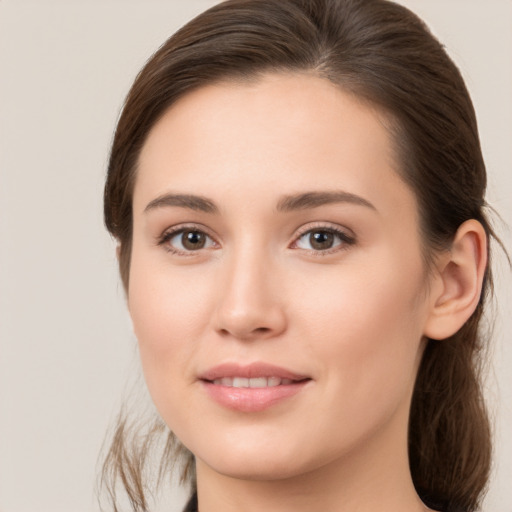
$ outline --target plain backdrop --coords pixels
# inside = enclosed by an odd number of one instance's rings
[[[211,0],[31,0],[0,0],[0,512],[86,512],[99,510],[94,493],[98,455],[106,431],[120,403],[125,384],[137,370],[136,347],[117,274],[114,245],[102,226],[102,188],[110,141],[123,100],[134,77],[149,55],[180,25],[215,2]],[[512,223],[512,0],[401,0],[425,19],[463,71],[476,107],[490,181],[488,198],[508,226]],[[512,512],[512,417],[511,274],[497,253],[497,324],[487,396],[495,416],[496,463],[485,510],[489,512]],[[500,222],[496,227],[510,251],[510,231]],[[183,498],[178,495],[170,510],[179,509]]]

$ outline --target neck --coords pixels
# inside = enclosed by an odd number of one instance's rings
[[[423,512],[427,510],[415,492],[410,473],[408,461],[406,427],[397,430],[397,425],[407,425],[403,418],[395,418],[391,423],[347,453],[322,466],[300,474],[286,478],[263,480],[249,480],[221,474],[201,460],[197,460],[197,472],[199,512],[259,512],[266,510],[273,512],[310,512],[315,509],[324,512]]]

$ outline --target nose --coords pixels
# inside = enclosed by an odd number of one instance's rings
[[[222,336],[245,340],[267,339],[278,336],[286,330],[287,324],[284,295],[281,286],[280,271],[263,255],[254,253],[250,255],[246,254],[234,255],[226,265],[226,272],[222,273],[222,278],[220,298],[214,316],[215,329]]]

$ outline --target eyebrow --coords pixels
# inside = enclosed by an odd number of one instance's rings
[[[333,203],[347,203],[366,207],[371,209],[377,211],[376,207],[369,201],[355,194],[343,191],[316,191],[281,197],[277,205],[277,210],[284,212],[314,208]]]
[[[355,194],[343,191],[314,191],[285,196],[281,197],[277,204],[277,211],[284,212],[316,208],[327,204],[340,203],[347,203],[366,207],[371,209],[377,211],[374,205],[367,200]],[[158,197],[148,203],[143,212],[145,212],[164,207],[179,207],[211,214],[218,214],[219,210],[213,201],[205,197],[189,194],[175,194],[169,193]]]
[[[145,207],[144,212],[145,212],[164,207],[179,207],[212,214],[218,213],[218,208],[213,202],[205,197],[187,194],[165,194],[158,197],[153,200]]]

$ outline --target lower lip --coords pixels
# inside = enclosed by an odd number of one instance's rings
[[[211,398],[219,404],[227,408],[243,412],[258,412],[269,408],[297,394],[308,384],[309,380],[305,380],[291,384],[260,388],[239,388],[220,385],[216,385],[208,381],[201,381],[204,387]]]

